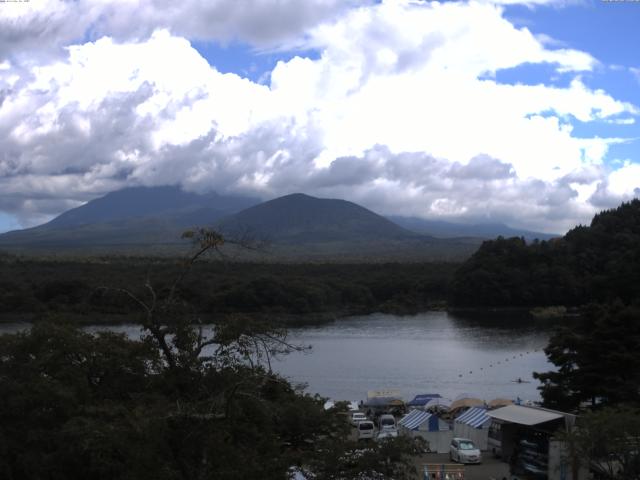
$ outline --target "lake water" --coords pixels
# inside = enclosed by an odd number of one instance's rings
[[[407,400],[420,393],[439,393],[446,398],[452,399],[461,394],[468,393],[486,400],[500,397],[536,400],[540,398],[537,390],[538,382],[531,377],[532,371],[546,371],[552,369],[541,349],[548,343],[550,328],[539,322],[523,319],[490,319],[474,320],[459,318],[445,312],[428,312],[413,316],[401,316],[378,314],[344,319],[329,325],[292,330],[291,338],[297,342],[313,345],[311,354],[292,354],[278,363],[276,368],[291,380],[306,382],[309,390],[331,398],[355,400],[365,399],[367,390],[394,388],[400,390]],[[518,378],[532,383],[515,383]]]
[[[306,382],[309,392],[336,399],[355,400],[365,399],[367,390],[398,388],[407,400],[420,393],[439,393],[446,398],[452,399],[464,393],[487,400],[500,397],[538,400],[539,396],[537,389],[538,384],[531,376],[532,371],[546,371],[552,368],[542,350],[549,340],[550,330],[545,324],[525,319],[494,319],[489,316],[482,319],[465,319],[443,312],[428,312],[413,316],[402,316],[378,314],[342,319],[332,324],[292,329],[289,338],[294,342],[313,346],[310,353],[293,353],[274,362],[274,368],[294,382]],[[141,333],[138,325],[120,325],[108,328],[136,337]],[[11,332],[26,328],[26,324],[0,324],[0,332]],[[92,332],[105,327],[88,327]],[[531,383],[515,383],[518,378]]]

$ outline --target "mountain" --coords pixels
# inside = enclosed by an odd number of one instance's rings
[[[531,241],[535,239],[546,240],[560,236],[551,234],[526,230],[514,229],[504,224],[498,223],[462,224],[455,223],[439,220],[431,220],[414,217],[392,216],[388,216],[387,218],[406,229],[418,233],[428,235],[438,238],[474,237],[485,239],[491,239],[500,236],[507,238],[512,237],[524,237],[527,241]]]
[[[180,234],[190,227],[211,226],[221,231],[228,239],[249,238],[268,244],[262,252],[250,252],[230,246],[232,254],[257,260],[267,259],[373,261],[455,260],[468,257],[481,243],[476,239],[444,240],[410,231],[355,203],[337,199],[321,199],[298,193],[278,198],[262,203],[250,198],[218,195],[214,193],[203,195],[181,191],[178,187],[134,187],[111,193],[62,214],[44,225],[0,235],[0,248],[10,251],[56,253],[184,253],[186,246]]]
[[[221,231],[229,235],[247,232],[275,243],[286,244],[300,244],[334,242],[357,242],[415,240],[422,236],[404,229],[387,219],[355,203],[337,199],[321,199],[298,193],[277,198],[246,209],[217,223]]]
[[[177,220],[186,216],[193,216],[193,212],[198,212],[197,218],[206,217],[210,222],[212,217],[218,218],[241,210],[259,202],[259,200],[244,197],[219,195],[215,192],[202,195],[186,192],[175,186],[163,186],[159,187],[133,187],[109,193],[82,206],[63,213],[42,227],[53,228],[66,227],[143,218],[165,218],[170,217]]]
[[[186,192],[175,186],[164,186],[160,187],[133,187],[110,193],[64,213],[45,224],[32,228],[0,234],[0,247],[20,247],[74,248],[103,245],[134,245],[180,243],[180,234],[185,228],[197,225],[210,225],[219,219],[258,203],[258,199],[236,196],[225,196],[212,193],[202,195]]]

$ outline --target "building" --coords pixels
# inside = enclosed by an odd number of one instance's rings
[[[551,480],[569,480],[573,478],[567,457],[565,446],[557,434],[574,428],[576,416],[571,414],[543,408],[517,405],[509,405],[486,413],[492,420],[490,426],[489,449],[494,451],[510,464],[512,474]],[[578,472],[578,478],[587,479],[587,470]]]

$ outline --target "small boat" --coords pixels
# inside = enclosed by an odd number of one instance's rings
[[[530,381],[524,380],[520,378],[513,380],[512,381],[512,382],[517,383],[531,383]]]

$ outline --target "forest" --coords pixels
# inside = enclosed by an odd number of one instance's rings
[[[451,284],[450,304],[463,307],[529,307],[559,305],[578,306],[596,302],[610,302],[618,299],[626,303],[640,298],[640,200],[636,199],[613,209],[596,214],[589,226],[578,226],[571,230],[563,237],[546,241],[525,242],[522,238],[501,238],[484,242],[476,253],[457,270]]]
[[[190,306],[194,313],[202,317],[238,313],[275,316],[288,323],[331,319],[346,314],[370,313],[375,311],[407,313],[442,307],[447,297],[448,286],[458,265],[454,263],[324,264],[282,264],[234,262],[209,257],[204,261],[195,264],[191,273],[179,287],[179,294]],[[140,292],[147,281],[152,283],[160,296],[166,294],[169,283],[184,266],[184,260],[147,257],[107,257],[70,259],[42,259],[5,255],[0,260],[0,319],[12,320],[62,314],[79,323],[92,323],[130,321],[129,315],[136,309],[136,303],[114,292],[114,288],[125,288]]]

